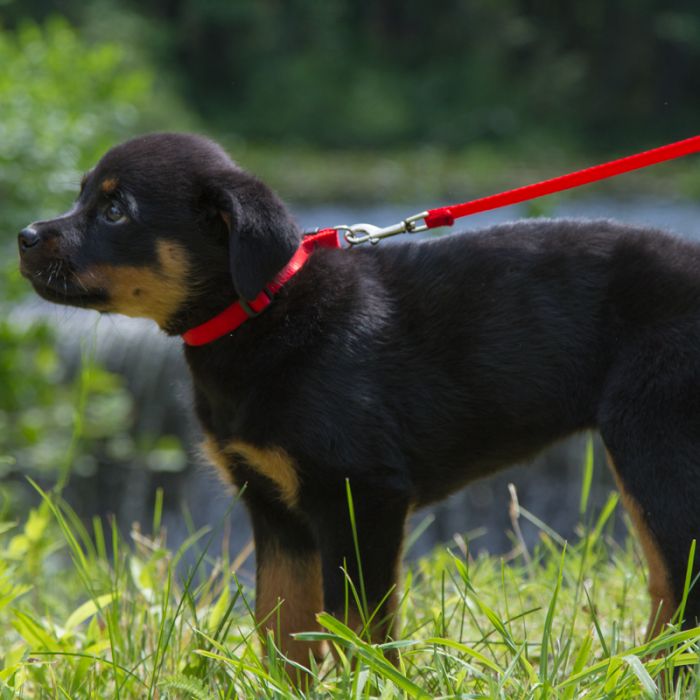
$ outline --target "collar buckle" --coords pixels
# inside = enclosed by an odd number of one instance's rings
[[[238,303],[248,317],[249,318],[254,318],[260,315],[271,303],[273,299],[272,293],[265,287],[253,300],[247,301],[243,298],[239,298]]]

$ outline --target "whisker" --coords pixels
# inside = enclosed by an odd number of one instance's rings
[[[57,269],[55,261],[49,264],[48,271],[47,285],[49,285],[50,286],[57,273]]]
[[[72,277],[73,281],[85,292],[88,294],[89,290],[85,283],[84,283],[82,278],[78,275],[74,273],[73,272]]]

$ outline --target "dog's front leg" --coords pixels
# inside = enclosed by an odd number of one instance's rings
[[[323,576],[324,608],[370,641],[380,644],[393,637],[395,619],[399,568],[406,516],[409,508],[409,499],[402,494],[374,489],[353,489],[354,528],[351,522],[347,498],[327,499],[313,515],[321,555]]]
[[[288,659],[308,667],[310,653],[318,659],[322,656],[320,643],[295,640],[292,635],[299,632],[306,632],[319,629],[315,617],[323,608],[323,596],[320,557],[313,535],[302,517],[278,502],[267,500],[259,500],[249,491],[245,496],[251,514],[256,550],[256,619],[263,642],[271,631],[277,646]],[[289,666],[288,671],[293,679],[296,672]]]

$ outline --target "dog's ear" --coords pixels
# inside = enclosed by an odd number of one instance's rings
[[[299,246],[301,233],[285,206],[269,188],[257,179],[245,173],[236,173],[235,177],[225,176],[207,188],[207,198],[209,205],[214,207],[229,229],[229,264],[233,283],[240,297],[247,300],[253,300],[285,265]]]

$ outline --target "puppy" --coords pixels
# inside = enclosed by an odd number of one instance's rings
[[[253,524],[257,558],[256,617],[290,659],[304,664],[321,650],[316,642],[294,640],[291,634],[316,629],[315,614],[325,609],[380,642],[393,636],[396,585],[405,523],[409,511],[442,498],[472,480],[530,457],[573,432],[598,427],[605,442],[614,472],[648,560],[652,607],[649,635],[668,623],[681,600],[690,548],[700,526],[700,246],[658,232],[604,221],[534,220],[497,226],[480,232],[374,248],[340,249],[324,242],[308,246],[285,207],[265,185],[235,165],[218,145],[194,135],[152,134],[111,149],[85,177],[76,204],[61,217],[32,224],[19,234],[21,271],[42,297],[54,302],[154,319],[167,334],[185,336],[184,351],[192,374],[196,411],[206,436],[205,451],[228,480],[241,487]],[[700,592],[697,586],[688,592],[684,624],[693,625],[700,616]],[[218,323],[233,308],[236,327]],[[348,484],[352,494],[355,528],[349,518]],[[347,593],[349,578],[359,594]]]

